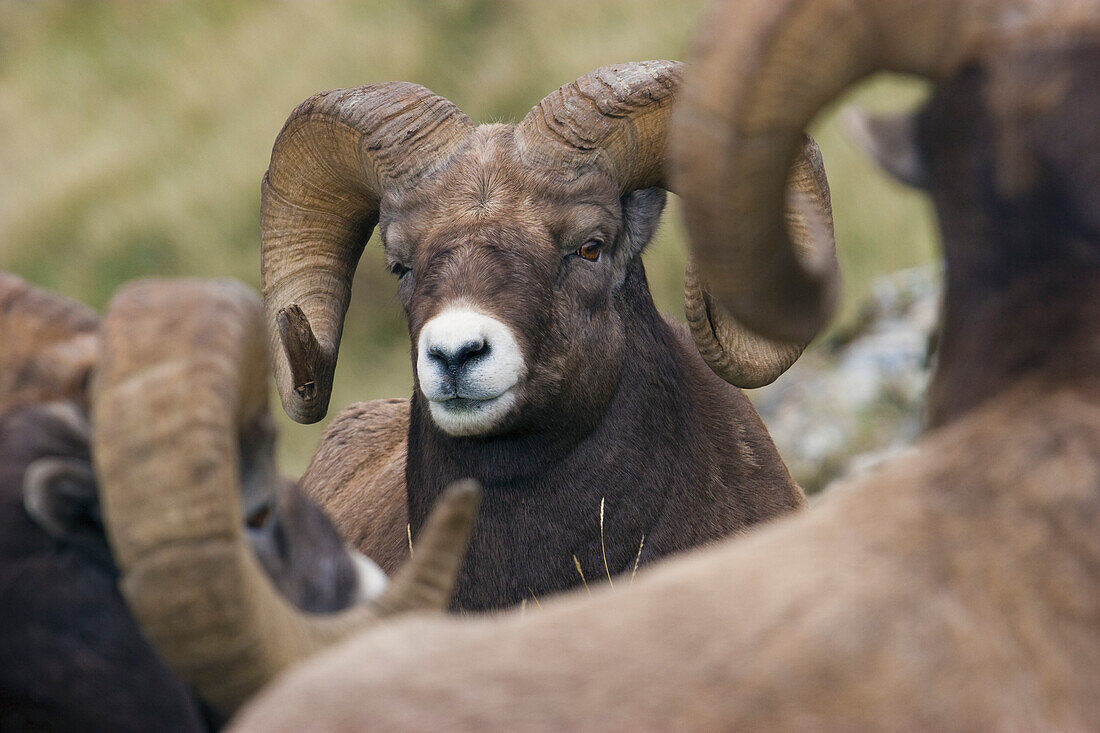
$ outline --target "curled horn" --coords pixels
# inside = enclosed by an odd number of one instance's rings
[[[598,68],[548,95],[516,126],[516,141],[522,156],[532,164],[567,172],[602,169],[617,182],[622,193],[644,188],[664,185],[666,132],[673,100],[681,82],[683,65],[673,61],[645,61]]]
[[[789,368],[801,355],[808,342],[773,340],[759,335],[744,326],[712,297],[706,286],[699,278],[694,260],[689,256],[685,285],[685,311],[688,324],[701,355],[714,372],[730,383],[743,388],[756,388],[769,384]],[[818,146],[809,135],[803,135],[803,147],[792,168],[785,211],[785,222],[791,233],[800,261],[817,259],[835,263],[835,245],[829,188]]]
[[[148,639],[176,672],[222,712],[229,714],[281,670],[326,646],[389,615],[415,608],[442,608],[447,604],[476,508],[479,492],[468,484],[446,494],[430,520],[419,550],[379,599],[335,614],[316,615],[300,612],[279,596],[261,569],[245,537],[239,497],[241,482],[278,478],[251,475],[273,469],[242,462],[240,442],[252,427],[266,420],[267,367],[258,298],[234,282],[186,281],[143,281],[122,289],[112,301],[104,320],[101,361],[92,388],[93,456],[108,536],[119,569],[121,590]]]
[[[668,187],[666,138],[674,100],[682,82],[683,64],[669,61],[648,61],[602,67],[551,93],[533,108],[515,130],[521,154],[531,163],[567,172],[600,169],[617,182],[622,193],[653,186]],[[748,331],[710,297],[696,267],[689,263],[685,279],[685,312],[699,351],[712,369],[725,380],[740,387],[757,387],[772,382],[798,358],[809,339],[769,340]],[[807,261],[836,264],[828,186],[817,145],[805,135],[804,152],[792,169],[792,197],[786,212],[787,220],[798,226],[800,252]]]
[[[791,165],[802,148],[802,132],[814,115],[853,82],[879,69],[914,73],[938,80],[954,69],[969,53],[978,37],[1003,27],[1030,23],[1039,14],[1055,12],[1058,4],[1019,0],[943,0],[917,3],[906,0],[823,0],[816,2],[761,0],[733,0],[717,4],[700,26],[693,65],[674,115],[671,142],[673,181],[684,200],[685,218],[697,267],[708,274],[712,298],[752,330],[774,339],[808,342],[830,318],[837,298],[837,271],[833,258],[801,257],[784,215],[784,188]]]
[[[443,164],[473,128],[469,118],[447,100],[414,83],[394,82],[320,93],[302,103],[291,114],[277,138],[261,190],[262,285],[277,385],[286,413],[298,422],[317,422],[327,411],[344,318],[349,304],[354,269],[378,219],[379,203],[386,190],[405,189]]]

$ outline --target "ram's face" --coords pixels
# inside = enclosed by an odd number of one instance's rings
[[[517,156],[510,126],[480,127],[469,146],[444,169],[404,194],[385,199],[381,207],[381,225],[387,263],[399,279],[398,291],[408,317],[417,387],[439,429],[456,437],[498,434],[536,424],[545,425],[599,411],[612,395],[624,354],[626,336],[616,296],[637,253],[623,233],[624,213],[617,188],[605,175],[595,173],[566,180],[524,165]]]
[[[268,503],[249,515],[247,534],[253,549],[271,581],[284,597],[300,609],[316,613],[332,612],[380,595],[388,582],[384,572],[368,558],[348,549],[327,515],[294,482],[281,481]]]
[[[314,422],[326,415],[355,266],[370,232],[379,225],[391,269],[397,274],[413,341],[419,399],[446,433],[459,436],[498,435],[532,425],[568,440],[602,416],[629,349],[661,349],[628,331],[639,317],[655,319],[639,257],[656,224],[664,202],[666,130],[682,68],[675,62],[653,61],[602,67],[549,94],[516,125],[476,125],[452,103],[415,84],[392,82],[321,93],[298,105],[279,134],[262,184],[261,215],[263,289],[277,383],[287,413],[300,422]],[[699,272],[685,281],[686,306],[693,334],[707,363],[732,384],[756,387],[770,382],[797,358],[805,342],[772,342],[755,336],[707,302]],[[808,258],[824,269],[833,261],[827,185],[816,146],[806,137],[793,179],[799,205],[791,213]]]

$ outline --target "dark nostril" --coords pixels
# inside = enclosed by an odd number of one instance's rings
[[[487,351],[487,345],[484,339],[468,342],[461,347],[456,355],[456,360],[466,361]]]
[[[453,374],[470,360],[487,352],[489,348],[484,338],[465,342],[452,350],[439,345],[434,345],[428,348],[428,355],[441,363],[447,371]]]

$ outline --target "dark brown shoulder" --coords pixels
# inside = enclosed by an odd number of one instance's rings
[[[791,477],[766,427],[748,398],[742,390],[726,382],[714,373],[700,356],[687,326],[666,317],[666,322],[675,338],[686,376],[696,384],[690,393],[698,396],[698,402],[694,407],[694,414],[709,427],[702,433],[707,436],[715,454],[724,456],[723,483],[752,495],[743,498],[745,506],[755,507],[749,520],[754,521],[804,507],[806,502],[805,494]]]

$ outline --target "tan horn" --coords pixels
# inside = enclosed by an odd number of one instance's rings
[[[446,604],[476,509],[477,491],[469,487],[445,495],[430,526],[439,536],[425,535],[422,548],[378,601],[326,616],[302,613],[280,597],[261,569],[245,537],[238,493],[242,477],[240,434],[266,415],[267,371],[260,304],[256,296],[238,283],[202,281],[142,281],[122,289],[113,299],[104,320],[102,353],[92,392],[93,455],[108,536],[119,569],[121,590],[147,637],[172,668],[221,712],[228,714],[286,667],[394,612],[423,607],[439,608]]]
[[[386,190],[401,190],[441,166],[472,130],[471,120],[449,101],[418,85],[400,81],[320,93],[299,105],[289,117],[275,142],[269,168],[263,179],[261,203],[262,285],[277,384],[286,413],[298,422],[316,422],[326,415],[344,318],[350,301],[353,271],[378,219],[379,203]]]
[[[766,337],[807,343],[829,319],[837,297],[835,260],[799,257],[786,228],[783,197],[788,172],[802,145],[802,131],[817,112],[853,82],[881,68],[939,78],[955,68],[982,33],[1015,22],[1042,4],[1023,0],[945,0],[916,3],[909,0],[782,0],[732,0],[717,4],[700,26],[692,69],[674,114],[672,138],[673,180],[684,201],[686,221],[697,266],[709,275],[713,297],[743,324]]]
[[[771,383],[789,368],[802,353],[807,343],[798,341],[788,342],[767,339],[746,328],[712,297],[706,284],[700,280],[694,260],[689,256],[684,288],[685,316],[699,352],[712,370],[726,381],[741,388],[757,388]],[[785,214],[786,224],[792,235],[800,261],[816,259],[836,260],[830,193],[820,152],[812,137],[803,135],[803,148],[792,170]]]
[[[568,173],[590,169],[603,170],[616,182],[623,193],[664,184],[666,165],[666,131],[674,97],[680,85],[683,64],[672,61],[645,61],[601,67],[547,95],[516,127],[517,144],[524,158],[533,164]]]

